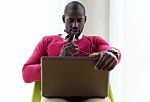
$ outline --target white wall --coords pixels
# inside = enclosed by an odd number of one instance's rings
[[[150,1],[148,0],[128,0],[124,3],[126,4],[125,12],[126,16],[125,23],[125,28],[124,43],[125,41],[124,47],[127,49],[124,49],[125,55],[127,57],[124,57],[125,61],[124,73],[128,73],[128,76],[124,76],[124,81],[125,79],[124,85],[126,89],[125,90],[125,95],[124,100],[130,102],[149,102],[150,100],[149,85],[150,87],[150,66],[149,62],[150,54],[150,45],[149,47],[150,41],[150,17],[150,12],[149,14],[150,6]]]
[[[61,18],[64,5],[64,0],[55,0],[53,1],[47,0],[0,0],[0,94],[1,98],[0,101],[3,102],[30,102],[32,94],[33,84],[27,84],[23,82],[22,75],[22,67],[25,62],[32,52],[34,48],[37,43],[42,37],[46,35],[59,33],[61,32],[63,23]]]
[[[116,102],[149,102],[150,100],[149,88],[150,84],[150,67],[149,63],[150,53],[150,45],[149,47],[150,42],[149,37],[150,39],[150,28],[149,30],[150,24],[150,15],[149,11],[150,9],[150,5],[149,7],[150,1],[148,0],[112,0],[110,4],[111,8],[110,7],[111,11],[110,15],[111,17],[110,31],[111,33],[110,38],[110,42],[121,48],[122,56],[122,58],[120,66],[116,69],[111,72],[113,73],[112,80],[113,87],[115,94]]]
[[[124,88],[123,83],[124,85],[123,75],[123,71],[124,55],[124,50],[123,52],[124,44],[124,37],[123,39],[124,31],[125,16],[124,11],[125,9],[124,0],[111,0],[110,3],[110,14],[109,19],[110,17],[109,30],[109,40],[110,44],[118,48],[121,52],[122,58],[121,57],[121,62],[117,65],[115,69],[111,71],[111,75],[110,78],[111,84],[113,91],[114,97],[116,102],[124,102],[126,101],[123,101],[124,93]]]
[[[86,11],[87,17],[87,21],[85,25],[85,28],[83,32],[84,34],[93,35],[98,35],[103,37],[107,40],[108,40],[109,26],[109,0],[79,0],[80,2],[84,4]]]

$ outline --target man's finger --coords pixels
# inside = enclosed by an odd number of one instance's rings
[[[112,63],[113,59],[112,57],[108,56],[107,56],[103,62],[100,67],[101,67],[101,69],[105,70],[111,66],[110,63]]]
[[[105,60],[107,57],[106,53],[105,55],[101,55],[97,63],[96,62],[96,66],[99,70],[100,68],[101,70],[102,64]]]
[[[100,57],[101,55],[101,53],[93,53],[88,56],[91,58],[96,57]]]
[[[114,62],[110,68],[107,70],[110,71],[113,69],[114,69],[117,64],[117,62]]]
[[[112,66],[114,63],[114,59],[112,57],[107,64],[107,66],[106,64],[103,68],[103,70],[109,70]]]

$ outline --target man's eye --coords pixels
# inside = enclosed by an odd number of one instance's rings
[[[82,19],[77,19],[77,22],[82,22],[84,20]]]
[[[69,19],[68,22],[72,23],[73,21],[73,19]]]

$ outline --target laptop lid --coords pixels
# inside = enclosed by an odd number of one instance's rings
[[[49,98],[64,97],[62,98],[79,97],[92,97],[98,97],[103,98],[108,96],[108,91],[109,75],[109,71],[99,70],[94,69],[95,64],[98,59],[94,58],[80,57],[50,57],[46,56],[41,58],[41,67],[42,69],[41,74],[42,92],[42,96]]]

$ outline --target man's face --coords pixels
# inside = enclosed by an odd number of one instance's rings
[[[73,11],[75,10],[69,10],[66,15],[63,16],[63,20],[65,24],[66,29],[65,29],[67,33],[71,36],[75,34],[76,34],[76,38],[77,37],[82,33],[84,26],[84,25],[86,21],[86,17],[82,10],[78,9],[80,10]]]

